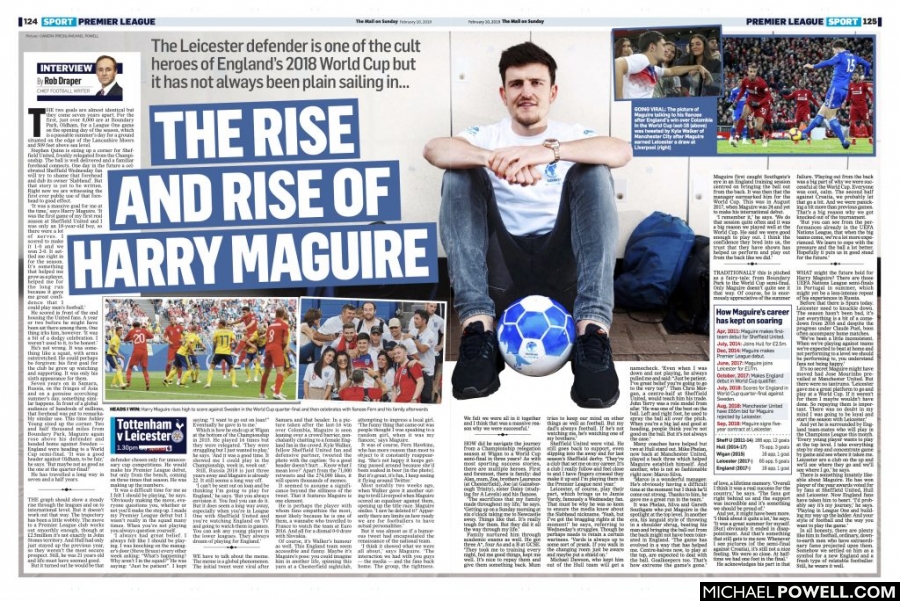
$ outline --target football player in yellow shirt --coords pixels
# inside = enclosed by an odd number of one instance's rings
[[[167,386],[175,379],[176,373],[179,380],[178,387],[185,387],[185,383],[192,374],[192,364],[191,357],[194,357],[197,346],[202,347],[202,341],[197,333],[198,325],[194,324],[189,327],[189,332],[184,335],[181,346],[176,353],[174,364],[172,369],[166,377],[163,383]]]
[[[121,363],[117,360],[120,359],[124,362],[124,358],[119,351],[121,344],[121,335],[124,328],[120,325],[115,327],[114,333],[110,339],[106,353],[106,358],[108,365],[116,371],[111,383],[111,388],[116,388],[125,383]]]
[[[261,347],[265,346],[265,329],[256,332],[245,341],[244,354],[244,368],[247,376],[246,383],[251,383],[251,370],[253,373],[253,377],[252,381],[257,381],[261,372],[260,367],[259,352]]]
[[[232,348],[235,342],[235,336],[234,332],[226,327],[226,320],[220,319],[218,323],[218,329],[213,333],[214,349],[214,354],[208,372],[207,382],[204,388],[211,388],[211,384],[216,367],[222,362],[227,363],[231,378],[232,388],[239,388],[236,382],[236,373],[234,369],[234,359],[232,355]]]

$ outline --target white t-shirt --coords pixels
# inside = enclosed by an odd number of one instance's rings
[[[661,67],[650,66],[649,58],[644,54],[634,54],[625,58],[627,65],[626,74],[623,79],[623,90],[622,95],[624,99],[633,99],[652,98],[654,89],[664,71]]]
[[[407,350],[407,354],[409,358],[415,358],[418,356],[419,352],[414,342],[410,339],[403,339],[394,342],[398,344],[402,344]]]
[[[329,385],[334,385],[335,369],[327,365],[322,367],[322,376],[320,377],[315,374],[314,363],[307,366],[304,378],[304,381],[309,383],[309,388],[319,388],[324,389]]]
[[[440,342],[441,337],[445,332],[445,320],[436,313],[431,315],[428,322],[428,327],[435,335],[436,343]]]
[[[388,388],[388,392],[384,394],[391,394],[394,382],[395,376],[395,371],[393,367],[392,367],[387,370],[385,374],[381,379],[382,382],[386,384]]]
[[[436,313],[430,316],[427,323],[428,329],[432,331],[435,335],[437,340],[440,340],[440,335],[445,333],[445,320]],[[412,318],[408,325],[408,331],[413,332],[416,330],[414,323],[414,318]]]
[[[414,330],[412,331],[413,337],[418,339],[419,344],[430,347],[425,351],[418,350],[417,346],[418,359],[422,364],[424,373],[433,376],[436,363],[436,358],[435,347],[437,343],[437,336],[427,327],[420,333]],[[415,343],[412,339],[407,341],[412,342],[415,347]]]
[[[328,346],[334,347],[340,340],[343,327],[342,317],[340,314],[330,317],[321,324],[318,330],[320,334],[325,335],[338,334],[338,338],[328,343]],[[353,318],[352,321],[355,327],[359,322],[359,318]]]
[[[318,330],[320,334],[340,334],[343,327],[343,323],[340,315],[335,315],[325,320],[320,326]]]
[[[557,164],[537,166],[542,175],[541,181],[535,186],[512,185],[498,178],[488,170],[503,223],[511,234],[519,236],[545,234],[552,230],[557,218],[563,183],[568,170],[574,163],[560,160]],[[533,136],[520,136],[513,131],[510,117],[496,124],[469,128],[457,135],[478,147],[490,150],[513,146],[530,146],[542,144],[545,139],[554,138],[563,142],[595,137],[597,133],[580,125],[549,121],[545,131]]]
[[[311,337],[305,333],[305,329],[313,333],[316,329],[304,322],[302,322],[300,326],[299,333],[299,346],[303,346],[307,344],[312,341]]]
[[[368,324],[363,320],[356,319],[355,323],[358,333],[364,333],[371,334],[371,328],[377,326],[382,328],[383,330],[387,328],[387,324],[383,320],[376,316],[374,319],[372,324]]]

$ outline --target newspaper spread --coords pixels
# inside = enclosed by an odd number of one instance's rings
[[[889,120],[888,19],[846,11],[681,18],[557,17],[535,12],[427,18],[367,10],[359,16],[185,20],[163,15],[35,14],[18,18],[21,305],[19,580],[34,576],[572,576],[672,576],[730,583],[701,591],[701,598],[893,598],[891,564],[883,412],[881,346],[881,263]],[[786,584],[752,592],[734,588],[732,578],[757,576]],[[863,583],[838,590],[798,588],[837,575]]]

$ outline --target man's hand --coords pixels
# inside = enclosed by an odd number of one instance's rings
[[[713,82],[713,77],[709,70],[704,67],[705,66],[700,65],[699,70],[704,81],[708,83]]]
[[[506,180],[512,185],[520,185],[525,186],[536,185],[542,178],[540,171],[537,167],[531,166],[527,166]]]
[[[701,65],[697,65],[696,68],[691,70],[689,73],[691,76],[699,74],[705,82],[712,82],[712,74],[705,67]]]
[[[554,151],[539,144],[532,146],[516,146],[497,149],[491,153],[488,159],[488,166],[498,178],[505,179],[509,184],[528,185],[533,185],[541,180],[541,173],[535,166],[551,163],[555,157]]]

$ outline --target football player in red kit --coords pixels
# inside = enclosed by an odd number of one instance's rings
[[[819,103],[812,91],[805,87],[806,81],[804,80],[801,88],[796,89],[789,94],[781,94],[785,100],[791,100],[795,101],[794,127],[803,128],[809,121],[811,113],[811,102]]]
[[[267,328],[265,338],[265,350],[264,369],[260,389],[260,399],[266,398],[265,391],[268,378],[273,366],[276,370],[275,390],[273,398],[280,400],[287,400],[286,396],[281,393],[284,377],[287,349],[290,344],[290,327],[286,320],[287,312],[283,307],[279,307],[275,314],[276,318]]]
[[[854,72],[852,76],[852,80],[848,87],[847,101],[850,103],[850,123],[854,124],[861,121],[868,131],[869,143],[873,144],[873,130],[870,118],[869,99],[874,104],[874,97],[870,83],[863,80],[858,72]],[[851,144],[855,144],[855,137],[851,140]]]
[[[739,101],[746,92],[747,98],[743,114],[736,125],[736,136],[730,140],[731,146],[737,146],[736,138],[740,138],[747,119],[752,117],[752,126],[751,133],[759,132],[763,138],[763,146],[767,148],[772,119],[772,110],[773,98],[769,87],[766,81],[758,75],[758,66],[752,63],[748,68],[748,74],[742,81],[735,102]]]
[[[258,329],[258,323],[249,306],[244,306],[241,310],[241,317],[228,323],[227,325],[232,326],[242,322],[245,327],[243,336],[236,348],[234,354],[239,355],[247,343],[254,335]]]
[[[132,372],[133,368],[139,364],[145,380],[146,390],[150,390],[150,381],[148,369],[148,353],[147,342],[153,338],[153,333],[142,325],[138,320],[132,324],[132,328],[126,335],[123,342],[131,342],[133,345],[133,350],[127,367],[126,378],[126,383],[122,388],[127,388],[131,386]]]
[[[165,374],[170,372],[172,364],[175,360],[176,354],[181,345],[184,328],[184,319],[181,317],[177,317],[175,323],[171,323],[166,328],[163,334],[163,340],[169,344]]]

